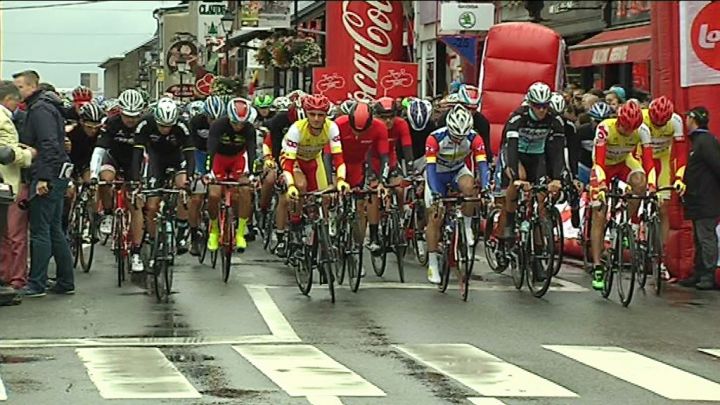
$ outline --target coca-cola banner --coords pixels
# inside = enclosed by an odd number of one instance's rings
[[[715,84],[720,84],[720,2],[702,1],[690,1],[686,2],[679,2],[680,64],[681,87]]]
[[[335,67],[323,67],[313,68],[313,88],[312,92],[316,94],[322,94],[335,103],[339,103],[347,98],[347,81],[340,72],[344,70],[344,67],[337,66]]]
[[[377,97],[385,96],[399,98],[413,96],[417,96],[418,92],[417,87],[418,65],[414,63],[409,63],[380,61],[379,66],[378,82],[379,86]]]
[[[341,69],[340,75],[348,79],[346,96],[353,96],[357,98],[377,98],[378,92],[379,60],[403,60],[402,36],[403,26],[403,15],[402,2],[396,1],[327,1],[326,6],[326,66],[335,66]]]

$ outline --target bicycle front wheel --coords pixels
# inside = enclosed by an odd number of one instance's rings
[[[389,239],[389,232],[390,230],[388,216],[384,215],[380,222],[378,233],[380,248],[378,252],[370,252],[371,261],[375,274],[379,277],[383,277],[387,264],[387,250]]]
[[[553,225],[551,221],[546,219],[542,219],[538,222],[531,222],[531,227],[528,235],[530,243],[526,246],[527,252],[531,252],[530,259],[526,268],[526,282],[529,290],[535,297],[540,298],[546,294],[550,286],[554,269],[553,262],[555,258],[554,253],[554,248]]]
[[[120,211],[114,215],[112,232],[113,238],[113,249],[115,257],[117,269],[117,286],[121,287],[125,277],[125,256],[126,258],[124,235],[124,222],[122,213]]]
[[[311,264],[314,257],[311,251],[312,247],[304,244],[302,255],[295,260],[295,276],[298,287],[303,295],[308,295],[312,287],[313,275],[312,266]],[[293,254],[290,251],[289,254]]]
[[[616,247],[617,247],[617,279],[618,295],[623,306],[627,307],[632,300],[637,268],[637,252],[635,246],[635,239],[633,231],[629,224],[624,224],[618,227]]]
[[[221,221],[222,225],[222,244],[221,248],[222,252],[222,274],[223,282],[227,283],[229,278],[231,267],[232,255],[234,248],[234,220],[232,207],[225,207]]]
[[[203,264],[206,258],[208,250],[207,247],[207,240],[210,223],[209,216],[207,211],[203,211],[202,216],[202,220],[200,221],[199,236],[199,240],[200,250],[198,258],[199,263]]]
[[[95,241],[93,236],[95,233],[95,220],[94,222],[95,215],[86,207],[82,210],[81,221],[81,225],[79,239],[79,244],[80,264],[84,272],[88,273],[91,268],[94,256]]]
[[[399,213],[395,212],[390,216],[392,237],[392,246],[397,262],[398,273],[400,282],[404,284],[404,265],[403,261],[407,247],[407,242],[405,229],[402,228]]]
[[[662,291],[663,280],[662,273],[662,265],[663,249],[662,238],[660,229],[660,225],[656,219],[655,221],[651,222],[648,231],[647,242],[648,240],[648,251],[647,255],[649,260],[650,272],[653,276],[655,294],[660,295]]]
[[[411,217],[412,237],[411,243],[416,257],[421,266],[427,266],[428,258],[427,244],[424,237],[424,233],[421,224],[422,212],[423,208],[417,200],[413,208]]]
[[[488,264],[493,271],[497,273],[502,273],[507,269],[507,265],[500,265],[498,258],[499,241],[497,231],[500,213],[500,209],[496,208],[493,208],[488,215],[485,223],[483,240],[485,257]]]
[[[459,237],[457,241],[456,255],[460,278],[459,282],[460,288],[460,293],[463,301],[467,301],[469,291],[469,287],[472,271],[474,259],[473,255],[474,249],[474,241],[468,241],[464,226],[459,226],[457,229]]]
[[[439,292],[445,293],[447,289],[449,282],[449,276],[451,269],[451,257],[450,250],[451,249],[447,248],[442,250],[443,252],[439,259],[440,260],[439,267],[441,274],[441,282],[439,285]]]
[[[553,206],[549,213],[552,226],[553,254],[554,252],[553,265],[553,271],[552,275],[555,276],[559,273],[564,257],[564,233],[562,217],[560,212],[557,207]]]
[[[157,301],[160,302],[167,301],[167,290],[164,284],[166,279],[165,276],[169,265],[168,260],[167,239],[164,231],[160,231],[155,241],[152,251],[153,262],[152,260],[153,269],[154,289]]]
[[[348,236],[345,255],[345,259],[343,265],[347,273],[348,281],[350,288],[352,292],[357,292],[359,287],[362,276],[363,256],[363,243],[358,241],[358,228],[357,221],[352,220],[347,222],[345,234]]]

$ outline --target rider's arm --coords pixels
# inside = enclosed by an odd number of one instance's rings
[[[282,142],[283,167],[282,168],[286,183],[289,186],[294,184],[294,177],[293,175],[295,162],[297,157],[297,149],[300,139],[300,132],[296,125],[291,125]]]
[[[651,134],[649,128],[643,123],[638,130],[640,137],[640,142],[642,146],[642,165],[647,177],[647,184],[652,186],[656,185],[656,169],[654,164],[652,144],[651,141]]]
[[[183,142],[182,149],[184,156],[186,164],[186,172],[188,176],[190,176],[195,173],[195,151],[196,149],[194,144],[193,139],[190,135],[190,132],[186,125],[179,121],[178,125],[183,132]]]
[[[578,177],[578,163],[580,159],[581,142],[579,133],[580,129],[575,127],[576,126],[567,122],[566,127],[566,144],[568,152],[569,169],[574,179]]]
[[[480,181],[481,188],[483,189],[487,188],[489,181],[489,173],[487,157],[485,146],[481,136],[477,135],[473,139],[472,144],[472,148],[477,177]]]
[[[683,131],[683,123],[681,118],[678,114],[674,113],[671,119],[674,134],[673,135],[673,143],[672,147],[676,158],[676,171],[674,180],[681,180],[684,178],[685,168],[687,164],[687,156],[688,154],[686,138]]]
[[[330,142],[329,143],[333,164],[337,179],[345,181],[346,177],[346,167],[344,161],[339,128],[334,122],[331,122],[329,133]]]
[[[410,129],[409,124],[404,120],[400,119],[395,121],[395,126],[398,126],[398,130],[400,135],[400,140],[402,148],[403,158],[405,165],[405,174],[409,173],[409,169],[414,161],[413,156],[412,139],[410,133]]]
[[[602,122],[596,127],[593,154],[593,169],[597,183],[604,183],[606,180],[605,175],[606,167],[607,139],[609,132],[606,122]]]
[[[262,150],[264,159],[271,159],[273,158],[272,149],[272,135],[270,130],[268,129],[265,133],[263,140]]]
[[[144,128],[148,125],[146,121],[141,121],[137,127],[134,136],[134,145],[130,172],[128,176],[131,181],[138,181],[140,178],[140,173],[146,147],[149,143],[149,138]]]
[[[523,117],[519,114],[513,114],[506,124],[504,137],[506,141],[507,167],[511,172],[511,180],[517,180],[519,177],[519,152],[518,148],[519,140],[519,128]]]
[[[106,150],[104,147],[96,146],[93,151],[90,162],[90,170],[92,178],[97,178],[105,156]]]
[[[564,152],[565,146],[565,129],[563,120],[559,116],[555,116],[552,122],[552,137],[549,145],[548,146],[551,167],[548,167],[551,171],[550,175],[553,180],[560,180],[562,173],[566,166],[565,161],[565,156]]]
[[[439,149],[439,145],[435,136],[429,135],[426,141],[426,165],[427,185],[432,193],[442,189],[442,186],[438,177],[436,164],[437,156]]]
[[[389,176],[389,153],[390,147],[388,130],[384,124],[375,126],[377,130],[373,132],[376,136],[374,140],[374,152],[379,157],[380,165],[380,172],[378,174],[383,182],[386,184]]]
[[[485,146],[486,146],[486,154],[488,162],[493,162],[493,154],[490,142],[491,142],[490,129],[490,124],[486,117],[481,113],[481,112],[477,111],[473,113],[474,127],[475,131],[481,136]]]
[[[255,161],[257,153],[257,137],[255,128],[250,124],[246,123],[245,129],[246,135],[246,141],[247,161],[246,166],[251,175],[252,174],[253,168],[253,164]]]

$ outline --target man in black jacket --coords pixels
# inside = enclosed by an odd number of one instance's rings
[[[55,257],[57,277],[57,281],[51,292],[62,294],[74,294],[73,260],[62,226],[64,196],[71,172],[68,156],[64,149],[65,132],[62,103],[55,94],[38,89],[39,77],[35,71],[24,71],[13,76],[27,107],[27,116],[23,127],[21,142],[37,149],[37,157],[31,166],[30,197],[31,266],[28,283],[23,292],[26,297],[38,297],[46,295],[48,266],[51,257]]]
[[[718,254],[718,241],[716,229],[720,215],[720,147],[717,138],[708,131],[709,113],[705,107],[695,107],[687,113],[686,124],[692,146],[684,176],[684,182],[677,180],[675,186],[684,197],[684,206],[685,218],[693,221],[695,252],[694,274],[691,278],[681,281],[680,284],[687,287],[693,286],[699,290],[709,290],[715,288],[715,270],[717,266]]]

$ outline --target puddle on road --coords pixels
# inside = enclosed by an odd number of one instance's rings
[[[54,360],[55,358],[54,356],[44,355],[28,355],[24,356],[14,355],[4,355],[0,354],[0,364],[20,364],[34,362]]]

